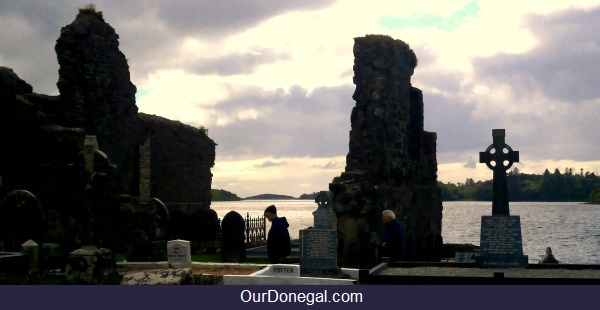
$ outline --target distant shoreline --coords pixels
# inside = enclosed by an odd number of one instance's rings
[[[265,194],[261,194],[244,198],[239,197],[234,193],[225,190],[219,189],[211,189],[211,201],[232,201],[255,200],[314,200],[319,193],[315,192],[308,194],[303,194],[298,197],[295,197],[287,195],[273,194],[269,193]]]

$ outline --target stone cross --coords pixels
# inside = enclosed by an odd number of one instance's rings
[[[480,163],[485,163],[493,172],[493,190],[492,211],[492,215],[510,215],[509,208],[506,171],[516,162],[519,162],[519,151],[513,151],[509,145],[505,143],[505,129],[492,129],[493,143],[487,148],[485,152],[480,152]]]
[[[329,206],[326,205],[330,203],[330,198],[325,191],[322,191],[315,197],[315,201],[318,205],[318,211],[325,210],[329,210]]]
[[[331,201],[329,195],[325,191],[321,191],[315,198],[315,202],[319,205],[318,206],[317,210],[313,212],[314,222],[314,229],[334,229],[334,212],[330,209]]]

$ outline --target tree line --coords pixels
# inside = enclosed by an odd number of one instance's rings
[[[600,203],[600,177],[591,172],[584,172],[582,168],[579,173],[575,173],[573,168],[566,168],[562,173],[557,167],[552,174],[547,168],[542,175],[520,173],[519,168],[515,168],[507,174],[508,195],[510,201],[570,201]],[[470,200],[483,201],[492,200],[492,180],[480,181],[475,182],[472,178],[467,178],[464,184],[459,182],[458,184],[437,182],[442,189],[442,201]]]

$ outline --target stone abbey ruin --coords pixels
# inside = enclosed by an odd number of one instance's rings
[[[436,134],[424,131],[423,106],[423,96],[421,91],[411,85],[410,79],[417,64],[416,56],[406,43],[386,36],[369,35],[355,39],[354,50],[354,83],[356,87],[353,98],[357,102],[352,111],[349,149],[345,171],[329,185],[333,198],[333,209],[336,213],[338,223],[339,255],[343,266],[366,268],[377,263],[377,247],[382,229],[381,212],[389,208],[404,222],[406,231],[406,260],[438,261],[442,252],[441,222],[442,218],[441,190],[437,185]]]
[[[205,235],[198,223],[216,221],[216,213],[210,212],[211,168],[214,164],[216,144],[207,135],[205,130],[153,115],[139,113],[135,100],[136,87],[132,84],[126,58],[119,49],[118,34],[95,10],[81,9],[74,21],[61,29],[55,48],[60,69],[57,84],[60,95],[51,96],[34,93],[31,86],[21,79],[10,68],[0,67],[0,140],[3,146],[0,155],[0,201],[14,190],[26,190],[39,200],[38,204],[31,203],[19,204],[6,199],[0,202],[0,239],[5,251],[20,250],[20,244],[30,238],[37,242],[60,244],[63,255],[89,242],[118,251],[121,244],[126,244],[130,247],[147,246],[150,242],[168,237],[198,240]],[[86,136],[96,136],[97,144],[93,157],[94,169],[91,180],[86,180],[83,155]],[[160,216],[178,220],[178,225],[169,227]],[[162,201],[173,204],[165,214]],[[93,199],[87,196],[91,186]],[[84,228],[89,220],[89,226],[88,231]]]
[[[9,68],[0,67],[0,140],[4,146],[0,156],[0,251],[20,251],[20,245],[30,238],[40,244],[59,244],[62,257],[88,244],[130,254],[129,260],[164,260],[165,241],[170,239],[213,240],[219,227],[216,213],[210,209],[212,175],[210,170],[215,160],[215,142],[208,137],[205,130],[153,115],[139,113],[135,100],[136,87],[131,82],[127,60],[120,50],[117,32],[94,10],[81,9],[74,21],[61,29],[55,48],[60,69],[57,84],[60,95],[52,96],[34,93],[32,87]],[[355,39],[354,83],[356,88],[353,98],[356,102],[351,117],[350,145],[345,171],[329,184],[337,221],[339,266],[367,268],[377,263],[377,243],[382,229],[381,210],[392,209],[406,225],[407,260],[439,260],[442,247],[441,229],[442,207],[440,190],[437,186],[436,134],[424,131],[422,91],[411,86],[410,78],[417,63],[416,56],[406,43],[386,36],[369,35]]]

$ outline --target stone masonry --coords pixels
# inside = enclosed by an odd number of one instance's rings
[[[103,18],[101,13],[94,10],[82,9],[73,22],[63,28],[55,47],[59,64],[59,79],[57,83],[64,112],[57,121],[66,126],[84,128],[87,135],[96,135],[103,150],[118,167],[117,177],[126,194],[143,197],[158,197],[168,203],[204,203],[203,209],[209,209],[212,176],[210,169],[214,164],[216,144],[200,129],[161,117],[139,113],[135,101],[136,88],[130,80],[129,68],[126,57],[119,49],[118,34]]]
[[[356,89],[353,95],[356,104],[352,111],[349,147],[345,171],[330,184],[330,189],[333,194],[333,207],[338,219],[339,258],[341,266],[364,268],[373,266],[378,261],[377,248],[382,230],[381,212],[386,209],[393,210],[406,227],[406,260],[439,260],[442,247],[441,227],[442,211],[441,193],[437,183],[436,134],[424,131],[423,110],[423,95],[420,90],[411,86],[410,78],[417,64],[416,56],[406,43],[386,36],[369,35],[354,39],[354,82]]]
[[[206,130],[157,116],[139,113],[135,100],[136,88],[131,81],[127,59],[119,49],[119,36],[104,19],[101,12],[90,9],[80,9],[74,21],[61,29],[55,48],[60,69],[57,84],[60,96],[38,94],[10,68],[0,67],[0,137],[3,147],[0,157],[0,211],[3,211],[2,200],[12,190],[23,189],[30,191],[38,198],[44,215],[43,240],[33,240],[39,243],[59,243],[64,254],[81,247],[79,215],[84,204],[81,192],[80,173],[76,164],[86,135],[95,135],[101,149],[115,166],[113,183],[111,177],[111,206],[120,206],[120,216],[136,216],[126,220],[132,224],[154,211],[146,202],[152,197],[159,198],[168,205],[181,206],[181,210],[171,210],[182,221],[172,224],[198,240],[202,239],[203,229],[197,220],[210,211],[212,173],[210,169],[214,165],[216,144],[208,136]],[[123,202],[116,194],[134,197],[135,203]],[[118,214],[113,214],[111,226],[120,221]],[[151,209],[144,213],[138,210],[147,206]]]

